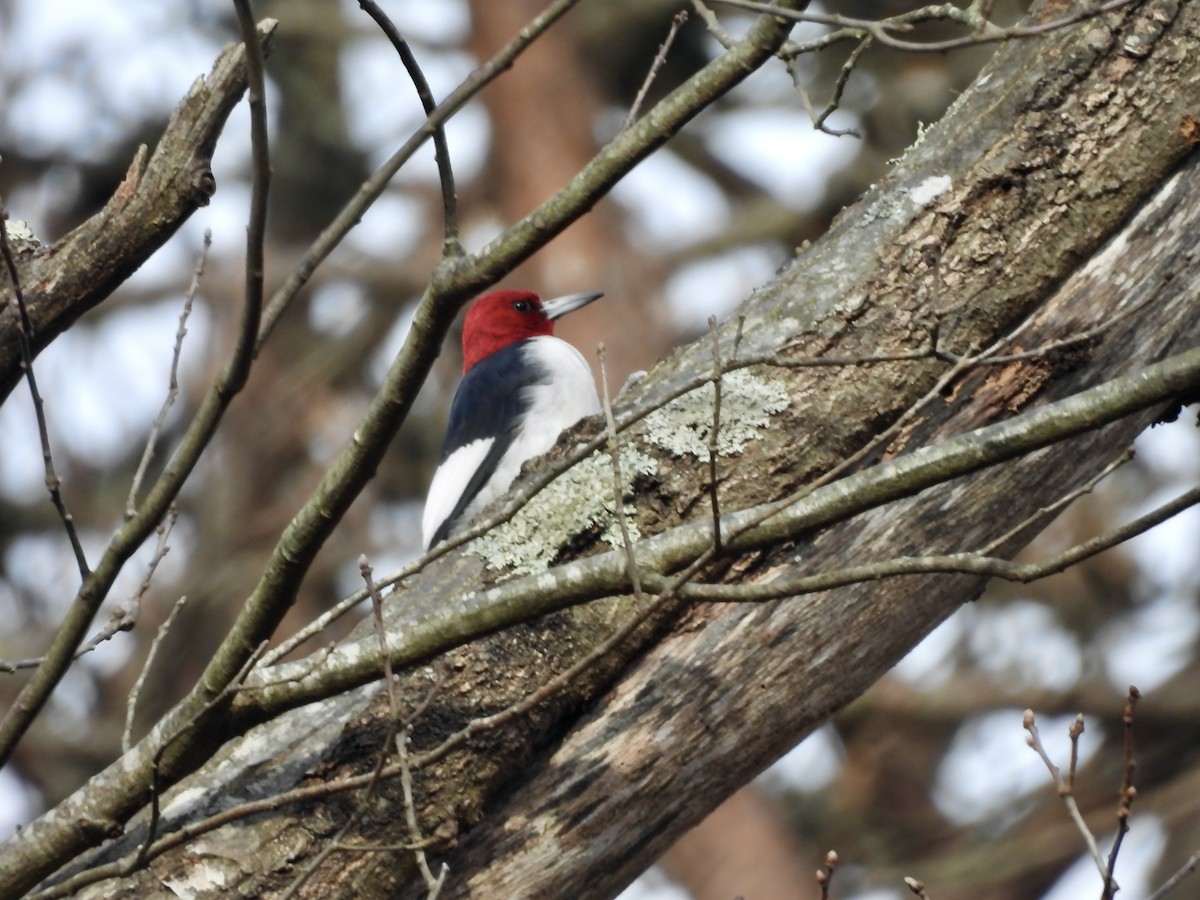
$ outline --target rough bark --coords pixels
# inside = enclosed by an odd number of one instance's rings
[[[925,346],[935,330],[941,346],[962,354],[1021,330],[1003,352],[1036,347],[1113,321],[1109,329],[1073,350],[968,371],[887,449],[893,454],[1020,413],[1194,345],[1200,333],[1193,250],[1200,231],[1200,185],[1191,151],[1200,101],[1200,4],[1157,2],[1047,38],[1006,48],[940,125],[823,240],[745,304],[740,351],[747,356],[795,343],[797,355],[880,353]],[[461,749],[416,773],[417,811],[436,861],[451,867],[443,897],[610,897],[716,804],[871,683],[932,628],[983,587],[979,577],[907,576],[763,605],[693,606],[656,642],[648,629],[523,718],[473,736]],[[313,867],[298,895],[424,896],[409,850],[399,785],[388,780],[372,796],[334,795],[238,821],[166,852],[142,870],[84,893],[153,896],[186,886],[191,896],[272,895]],[[1004,533],[1115,457],[1160,408],[761,552],[723,560],[717,575],[747,585],[889,556],[973,549]],[[721,502],[729,510],[783,497],[858,448],[927,392],[949,363],[928,359],[824,369],[771,368],[769,379],[785,386],[791,403],[742,451],[719,462]],[[377,690],[365,687],[285,713],[252,730],[176,789],[161,833],[240,800],[370,771],[388,733],[388,705]],[[399,681],[406,714],[414,714],[414,752],[526,695],[631,618],[633,603],[619,600],[584,606],[493,635],[409,669]],[[655,446],[644,429],[626,437],[658,463],[636,498],[643,533],[709,517],[703,465]],[[389,630],[399,644],[406,631],[491,582],[477,558],[455,554],[428,568],[389,601]],[[664,398],[712,366],[709,342],[700,342],[664,362],[623,400],[619,411]],[[245,726],[291,702],[270,681],[298,670],[278,666],[234,707]],[[125,853],[145,836],[144,820],[105,853]],[[371,848],[320,854],[349,822],[341,841]],[[314,685],[329,667],[318,657],[309,664]],[[727,354],[734,344],[732,323],[723,334]]]

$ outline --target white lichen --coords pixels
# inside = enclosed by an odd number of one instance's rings
[[[612,462],[607,450],[597,452],[558,477],[509,520],[469,544],[467,550],[483,559],[491,569],[509,569],[513,575],[543,572],[568,542],[585,532],[596,531],[609,547],[620,547],[623,539],[614,496]],[[744,369],[723,375],[717,451],[722,458],[738,454],[768,426],[771,416],[789,406],[789,396],[782,386]],[[714,387],[709,382],[647,416],[641,439],[676,456],[691,455],[707,461],[713,418]],[[631,500],[637,478],[657,473],[656,459],[637,448],[631,439],[620,447],[619,464],[622,480],[621,510],[631,541],[641,538]],[[577,579],[581,576],[577,568],[567,574]]]
[[[786,409],[790,401],[787,391],[781,385],[746,370],[739,370],[722,376],[717,451],[720,458],[738,454],[768,426],[772,414]],[[646,418],[645,439],[679,457],[689,454],[703,460],[708,460],[710,439],[713,423],[714,387],[710,382],[686,394]]]
[[[930,176],[910,190],[910,198],[919,206],[923,207],[951,188],[952,181],[949,175]]]
[[[545,570],[563,546],[576,536],[595,529],[610,546],[619,546],[622,538],[614,499],[612,461],[607,451],[598,451],[560,476],[538,494],[509,521],[498,526],[469,545],[469,551],[484,559],[490,568],[511,568],[513,574],[526,574]],[[631,445],[621,446],[619,461],[623,484],[623,501],[632,496],[635,478],[656,472],[656,461]],[[622,502],[622,510],[631,539],[639,538],[632,505]]]

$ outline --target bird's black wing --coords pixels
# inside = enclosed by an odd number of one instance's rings
[[[483,487],[512,443],[516,431],[530,404],[526,388],[537,383],[538,372],[524,363],[522,357],[524,340],[502,348],[471,368],[465,375],[456,392],[452,403],[447,431],[438,464],[445,462],[454,451],[477,440],[494,439],[487,453],[466,484],[453,509],[435,532],[430,542],[431,547],[445,539],[467,507]]]

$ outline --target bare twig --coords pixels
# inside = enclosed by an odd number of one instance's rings
[[[413,852],[428,892],[428,900],[435,900],[440,892],[448,872],[448,865],[444,862],[436,879],[430,869],[422,844],[424,840],[419,825],[414,804],[412,776],[409,763],[408,746],[412,726],[407,726],[397,735],[396,744],[405,818],[412,841],[417,847]]]
[[[168,393],[151,427],[143,453],[132,481],[126,505],[126,520],[131,519],[136,515],[137,497],[148,466],[154,454],[160,431],[179,393],[178,372],[184,338],[187,333],[187,324],[199,286],[212,240],[211,229],[204,229],[202,248],[197,256],[190,284],[185,294],[176,334],[169,377]]]
[[[905,876],[904,881],[911,892],[922,900],[932,900],[931,896],[928,892],[925,884],[921,881],[910,876]]]
[[[235,390],[240,389],[248,376],[255,349],[263,308],[264,257],[267,207],[271,173],[269,153],[263,52],[256,35],[256,28],[248,0],[233,0],[242,39],[245,43],[252,156],[252,175],[250,209],[247,233],[245,272],[245,300],[241,325],[230,369],[230,381]]]
[[[714,38],[723,48],[728,49],[736,43],[736,39],[720,25],[718,17],[702,0],[692,0],[692,7],[702,19],[706,28]]]
[[[149,589],[151,580],[158,566],[169,550],[167,541],[178,515],[173,506],[167,516],[156,530],[158,537],[155,549],[139,587],[131,597],[129,603],[115,606],[110,613],[108,621],[93,637],[75,651],[72,658],[77,659],[93,651],[119,633],[131,630],[136,626],[140,611],[140,602]],[[19,670],[39,667],[45,663],[46,656],[8,661],[0,661],[0,672],[11,673]]]
[[[1059,795],[1063,800],[1070,816],[1086,843],[1090,855],[1105,883],[1116,887],[1109,874],[1104,860],[1094,837],[1084,821],[1072,792],[1072,788],[1062,776],[1060,771],[1051,760],[1041,741],[1032,710],[1027,709],[1023,715],[1023,726],[1029,733],[1026,742],[1042,759],[1050,774]]]
[[[825,106],[819,113],[815,111],[808,93],[799,87],[799,81],[796,63],[800,53],[790,51],[796,45],[790,45],[780,55],[784,57],[790,74],[814,128],[835,137],[847,136],[862,137],[857,128],[836,129],[830,128],[826,123],[829,117],[838,110],[848,81],[862,56],[872,44],[872,37],[866,36],[859,41],[844,62],[835,81],[831,96]]]
[[[820,892],[820,900],[829,900],[829,892],[835,872],[839,863],[839,857],[835,850],[830,850],[826,855],[823,868],[817,869],[816,878]]]
[[[462,257],[463,251],[458,235],[457,199],[454,175],[443,121],[428,125],[434,142],[436,162],[438,166],[442,197],[444,222],[443,235],[443,255],[449,257]],[[379,26],[396,50],[415,88],[425,113],[432,123],[437,106],[427,80],[410,46],[400,34],[393,22],[373,0],[359,0],[360,7],[366,11]]]
[[[1122,454],[1111,462],[1079,488],[1071,491],[1046,506],[1041,508],[1009,530],[983,547],[981,552],[991,556],[998,549],[1026,529],[1038,523],[1044,522],[1084,495],[1092,492],[1098,484],[1114,471],[1134,458],[1133,448],[1127,448]]]
[[[1014,352],[1007,354],[992,353],[983,362],[989,365],[1005,365],[1012,362],[1040,358],[1046,358],[1059,351],[1092,344],[1122,321],[1143,309],[1155,299],[1152,294],[1139,302],[1117,312],[1091,327],[1025,351]],[[1031,318],[1025,321],[1001,340],[997,342],[997,347],[1004,343],[1014,343],[1022,332],[1034,323],[1035,319]]]
[[[841,30],[801,46],[802,51],[818,49],[838,40],[860,40],[869,36],[882,45],[899,50],[911,52],[943,52],[984,44],[1041,36],[1130,5],[1135,0],[1112,0],[1079,10],[1051,21],[1027,26],[999,27],[982,17],[949,4],[930,5],[895,16],[878,20],[860,19],[844,15],[781,9],[772,4],[750,0],[711,0],[722,6],[771,15],[794,22],[807,22],[825,25]],[[916,24],[929,21],[954,21],[971,28],[972,32],[966,36],[938,41],[921,42],[899,39],[894,34],[911,32]]]
[[[622,124],[621,131],[631,126],[636,119],[647,94],[661,67],[665,64],[667,56],[679,30],[688,18],[688,14],[685,10],[681,10],[673,17],[668,34],[660,46],[647,74],[635,98],[633,103]]]
[[[264,667],[273,665],[322,631],[335,621],[353,609],[370,596],[367,590],[361,589],[347,596],[325,612],[283,641],[264,656],[262,663]],[[418,572],[425,566],[425,560],[419,560],[410,564],[378,583],[380,587],[390,587]]]
[[[127,604],[118,605],[113,610],[106,626],[77,652],[76,658],[94,649],[120,632],[130,630],[136,626],[140,613],[141,601],[149,590],[154,573],[170,549],[168,541],[178,516],[176,508],[172,505],[166,517],[156,530],[157,538],[155,549],[147,565],[141,582]]]
[[[187,601],[187,595],[179,598],[158,630],[151,644],[145,661],[127,700],[125,723],[122,736],[122,752],[128,752],[132,744],[132,731],[137,704],[143,686],[156,658],[163,641]]]
[[[1117,859],[1125,836],[1129,830],[1128,821],[1136,792],[1133,782],[1136,766],[1134,755],[1133,729],[1136,705],[1141,695],[1136,686],[1130,684],[1123,712],[1123,724],[1124,728],[1122,781],[1120,790],[1117,816],[1118,822],[1117,831],[1107,860],[1107,874],[1101,900],[1111,900],[1117,890],[1113,876]]]
[[[62,497],[60,480],[54,466],[43,400],[39,392],[33,366],[33,331],[18,271],[8,237],[7,225],[8,213],[0,198],[0,253],[3,257],[6,273],[11,281],[19,320],[19,327],[16,331],[21,357],[21,363],[33,403],[41,444],[45,476],[45,484],[53,504],[58,513],[72,549],[81,579],[85,580],[91,572],[72,517]]]
[[[379,644],[383,665],[383,672],[392,720],[398,723],[400,719],[399,704],[396,693],[395,682],[391,663],[382,611],[382,597],[380,591],[373,578],[373,569],[363,554],[359,559],[359,571],[366,585],[366,590],[372,601],[373,624]]]
[[[1079,712],[1068,730],[1071,745],[1069,765],[1066,781],[1067,787],[1073,792],[1077,773],[1079,754],[1079,739],[1085,731],[1085,720],[1083,714]]]
[[[714,394],[713,405],[713,419],[708,441],[709,490],[712,518],[714,550],[718,553],[722,552],[718,475],[717,465],[720,422],[722,376],[722,363],[716,317],[710,315],[708,322],[712,339],[712,352],[713,360],[712,381]]]
[[[633,541],[626,520],[624,505],[624,486],[619,459],[620,449],[616,425],[612,411],[606,364],[606,356],[604,344],[600,344],[597,350],[602,390],[602,404],[607,427],[608,445],[613,475],[614,511],[622,537],[622,543],[625,550],[628,573],[635,597],[640,607],[643,597]]]
[[[1044,560],[1024,563],[969,552],[918,557],[903,557],[839,569],[792,579],[745,585],[690,584],[680,592],[686,599],[713,602],[765,602],[808,594],[856,583],[901,575],[946,573],[982,575],[1022,583],[1029,583],[1059,572],[1142,533],[1200,502],[1200,486],[1130,522],[1114,528]]]
[[[1161,900],[1190,874],[1200,867],[1200,849],[1191,855],[1180,868],[1174,873],[1157,889],[1145,900]]]

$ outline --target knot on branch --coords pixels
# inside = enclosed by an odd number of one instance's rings
[[[208,160],[194,162],[192,170],[189,191],[191,201],[198,207],[207,206],[216,189],[216,181]]]

